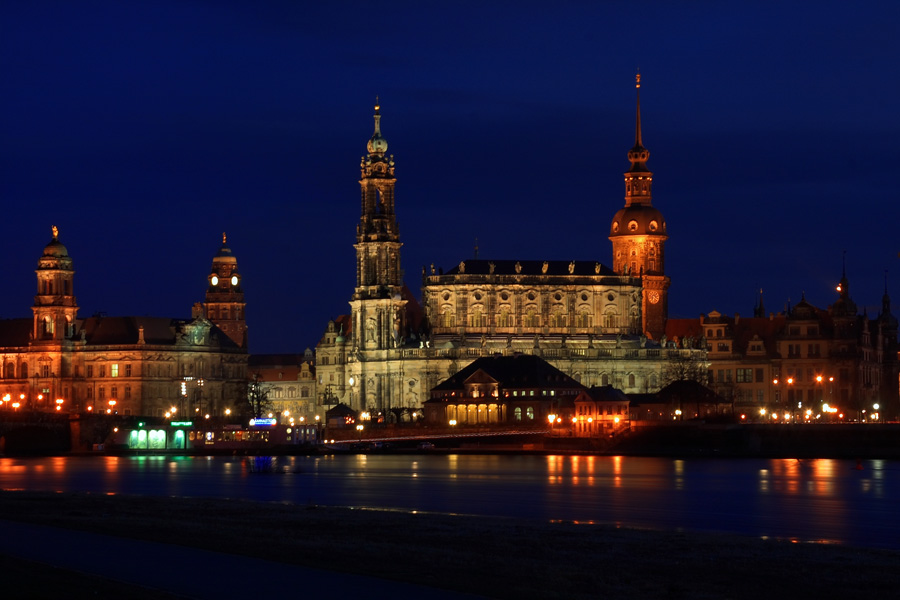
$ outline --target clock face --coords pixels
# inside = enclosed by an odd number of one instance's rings
[[[231,279],[231,282],[232,286],[237,286],[238,284],[238,277],[235,275],[233,275]]]
[[[217,276],[215,275],[213,275],[211,279],[211,284],[214,286],[218,285],[219,280]]]
[[[648,299],[651,304],[656,304],[659,302],[660,298],[659,292],[653,290],[648,292]]]

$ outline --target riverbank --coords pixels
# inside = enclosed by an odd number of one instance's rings
[[[725,535],[628,529],[604,524],[558,523],[461,515],[416,514],[328,507],[189,498],[163,498],[0,491],[0,515],[7,519],[200,548],[299,565],[340,573],[355,573],[503,599],[586,599],[605,595],[642,598],[706,598],[815,597],[869,598],[889,596],[900,585],[899,552]],[[39,595],[44,586],[56,585],[49,578],[39,577],[26,581],[27,588],[4,588],[16,597],[72,597],[71,593]],[[198,573],[197,577],[255,577],[265,588],[265,573]],[[0,572],[7,582],[22,581],[5,561]],[[15,556],[15,540],[4,540],[2,552]],[[101,591],[95,597],[113,597]]]

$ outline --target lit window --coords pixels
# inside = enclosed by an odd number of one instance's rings
[[[119,365],[115,363],[111,365],[111,377],[118,377],[119,373]]]

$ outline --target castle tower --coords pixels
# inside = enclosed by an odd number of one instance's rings
[[[361,214],[356,237],[356,285],[351,304],[352,309],[354,346],[359,350],[382,350],[398,346],[405,327],[405,300],[401,300],[402,280],[399,233],[395,212],[394,199],[395,176],[393,156],[386,157],[388,144],[380,132],[380,107],[376,98],[374,121],[374,133],[367,143],[368,155],[361,160]]]
[[[227,244],[226,233],[222,233],[222,245],[212,262],[211,272],[208,276],[208,287],[204,306],[204,316],[219,327],[235,344],[242,348],[247,348],[247,327],[245,319],[245,307],[244,294],[242,288],[242,279],[239,273],[236,259]]]
[[[52,226],[52,240],[46,245],[38,262],[37,275],[37,292],[32,310],[34,314],[32,337],[34,343],[57,343],[71,337],[74,331],[74,324],[78,308],[76,304],[73,287],[74,270],[65,246],[58,241],[58,228]]]
[[[642,144],[640,101],[640,74],[636,79],[637,99],[635,145],[627,154],[632,167],[625,173],[625,207],[619,210],[613,218],[609,237],[613,247],[613,269],[619,274],[640,278],[643,287],[642,310],[642,323],[644,334],[658,340],[664,332],[668,313],[667,302],[667,291],[671,281],[664,272],[664,245],[667,238],[666,223],[660,211],[652,206],[652,174],[647,167],[649,152]]]

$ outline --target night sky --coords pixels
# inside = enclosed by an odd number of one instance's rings
[[[0,5],[0,275],[0,318],[30,317],[37,260],[55,224],[75,263],[79,314],[189,316],[192,303],[203,300],[211,262],[225,231],[244,278],[251,353],[300,352],[316,344],[330,318],[346,312],[355,282],[354,231],[359,214],[359,163],[372,130],[375,95],[382,101],[382,130],[397,163],[397,206],[407,285],[418,293],[423,264],[447,268],[473,256],[476,237],[482,259],[612,260],[608,225],[623,201],[627,151],[634,143],[635,71],[642,73],[643,140],[654,176],[654,204],[667,218],[666,272],[671,278],[670,317],[692,317],[713,310],[750,316],[760,287],[769,312],[802,298],[822,307],[834,302],[844,250],[852,298],[873,316],[880,308],[886,270],[895,308],[900,300],[898,176],[900,125],[900,2],[886,2],[647,2],[455,2],[423,7],[421,2],[127,2],[5,2]]]

